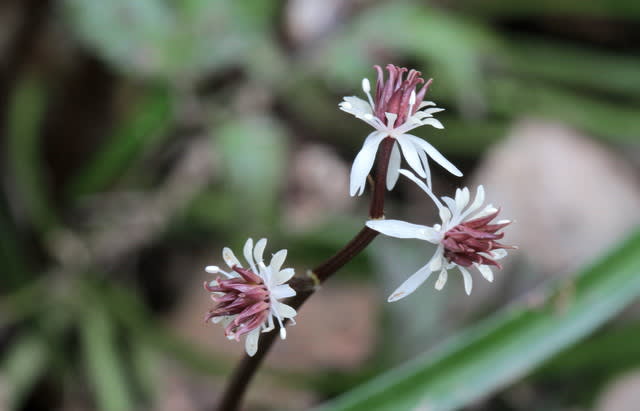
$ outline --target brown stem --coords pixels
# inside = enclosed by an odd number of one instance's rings
[[[260,338],[259,349],[253,357],[245,356],[235,370],[220,402],[217,411],[238,411],[243,396],[250,382],[266,354],[275,341],[278,334],[277,330],[273,330]],[[318,266],[312,272],[318,282],[322,283],[365,249],[379,233],[367,227],[363,227],[353,239],[334,255]],[[384,200],[386,177],[390,155],[395,141],[392,137],[387,137],[382,142],[379,149],[372,197],[369,214],[371,218],[382,218],[384,214]],[[307,281],[290,283],[297,291],[297,295],[289,300],[288,304],[297,310],[313,293],[313,288],[309,287],[311,277]]]

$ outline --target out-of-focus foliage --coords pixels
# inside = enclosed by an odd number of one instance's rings
[[[293,177],[313,177],[300,168],[302,147],[321,145],[347,170],[367,131],[366,126],[336,109],[342,95],[360,94],[361,77],[375,78],[371,65],[391,63],[416,67],[435,80],[427,96],[448,110],[439,115],[446,130],[417,130],[471,176],[489,146],[502,143],[515,120],[525,117],[556,121],[586,132],[623,160],[637,157],[640,134],[640,34],[637,29],[640,10],[637,1],[398,1],[70,0],[58,1],[14,0],[0,6],[0,163],[3,173],[0,201],[0,408],[37,410],[69,407],[108,410],[160,408],[181,387],[197,408],[210,408],[233,363],[225,349],[234,344],[211,339],[222,331],[200,325],[208,298],[198,287],[206,277],[201,267],[217,263],[222,246],[236,247],[249,236],[267,236],[275,247],[289,249],[289,258],[301,274],[335,252],[360,228],[366,216],[365,199],[355,207],[326,207],[303,214],[310,223],[299,227],[290,216],[307,188]],[[394,365],[407,345],[412,352],[425,350],[451,332],[461,333],[430,355],[379,379],[334,404],[345,409],[392,403],[411,410],[426,393],[435,395],[434,409],[453,409],[480,397],[489,398],[479,409],[514,411],[526,409],[509,400],[509,390],[496,393],[535,369],[525,380],[554,409],[593,405],[596,394],[612,378],[639,365],[626,359],[637,356],[638,329],[635,318],[608,334],[585,337],[636,296],[638,268],[637,238],[577,279],[573,291],[557,309],[558,298],[539,308],[515,306],[472,329],[452,320],[444,303],[452,297],[426,290],[407,305],[384,311],[382,324],[375,323],[375,341],[357,342],[371,351],[357,369],[317,367],[291,374],[267,367],[264,373],[285,389],[297,388],[319,400],[344,392]],[[383,273],[401,275],[423,260],[421,247],[385,248],[355,260],[338,275],[369,288]],[[389,215],[410,215],[414,194],[401,188],[389,196]],[[305,408],[286,394],[262,396],[272,409]],[[546,381],[578,381],[580,386],[564,397],[546,388]],[[478,319],[515,296],[506,286],[502,295],[477,313]],[[324,329],[306,337],[292,329],[287,345],[306,338],[322,340]],[[399,317],[410,326],[401,337],[391,323]],[[377,281],[385,294],[399,279]],[[199,386],[190,377],[205,385],[205,395],[190,395]],[[203,300],[204,310],[194,314],[191,302]],[[528,270],[515,268],[512,276],[527,276]],[[454,184],[444,179],[435,181],[443,188]],[[327,20],[314,16],[320,6]],[[467,380],[472,389],[457,390]],[[322,193],[331,205],[331,190]],[[572,349],[547,357],[572,344]],[[193,335],[205,335],[205,345]]]
[[[640,295],[640,279],[637,274],[640,263],[640,233],[636,233],[615,252],[594,266],[581,273],[574,279],[535,291],[528,300],[512,306],[450,340],[439,350],[428,352],[403,367],[384,374],[367,385],[348,394],[322,409],[331,410],[371,410],[410,409],[416,406],[436,411],[457,409],[522,376],[548,358],[593,331]]]

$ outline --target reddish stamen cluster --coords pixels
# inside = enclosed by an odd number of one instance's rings
[[[261,278],[250,270],[235,266],[231,269],[240,275],[240,277],[223,279],[218,277],[214,283],[205,282],[204,286],[207,291],[215,293],[222,293],[222,295],[214,294],[210,296],[218,305],[206,315],[205,321],[209,321],[214,317],[235,316],[225,329],[225,335],[234,337],[237,341],[243,335],[255,329],[265,322],[269,316],[270,302],[269,293]]]
[[[495,212],[487,216],[464,222],[447,231],[442,242],[445,248],[444,255],[449,261],[464,267],[469,267],[474,263],[490,265],[502,268],[500,264],[493,259],[487,256],[492,250],[503,249],[511,249],[515,247],[504,245],[496,241],[503,238],[504,233],[497,233],[497,231],[512,223],[510,221],[498,224],[489,224],[498,214],[500,210],[496,210]],[[479,254],[484,252],[486,255]]]
[[[373,66],[377,72],[376,94],[374,102],[375,104],[375,114],[383,123],[387,123],[385,113],[392,113],[398,116],[395,122],[395,127],[402,125],[407,119],[410,102],[411,93],[416,92],[416,98],[411,110],[411,116],[415,113],[419,107],[432,80],[430,78],[426,83],[421,76],[421,72],[398,67],[389,63],[386,67],[389,74],[385,83],[383,69],[379,65]],[[420,91],[416,91],[417,86],[424,83]],[[403,75],[408,72],[406,79]]]

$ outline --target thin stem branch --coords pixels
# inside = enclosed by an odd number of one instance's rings
[[[262,361],[275,341],[278,334],[276,329],[261,337],[258,351],[253,357],[245,356],[235,370],[219,404],[217,411],[238,411],[244,394]],[[318,282],[322,283],[364,250],[379,233],[367,227],[363,227],[354,238],[334,255],[311,271]],[[373,192],[369,212],[371,218],[382,218],[384,214],[384,206],[386,178],[391,151],[395,142],[394,138],[386,137],[380,145],[377,161]],[[289,300],[288,304],[297,310],[313,293],[313,287],[308,286],[312,279],[310,278],[305,281],[292,283],[297,292],[296,296]]]

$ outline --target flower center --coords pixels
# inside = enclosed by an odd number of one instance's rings
[[[226,335],[237,340],[243,335],[262,325],[268,318],[271,304],[269,292],[261,277],[249,270],[235,265],[232,269],[240,275],[240,277],[222,279],[218,277],[215,282],[205,283],[205,290],[214,293],[211,297],[217,304],[205,317],[206,322],[218,317],[235,316],[225,329]]]
[[[388,77],[385,82],[382,68],[378,65],[374,66],[377,72],[376,93],[374,101],[374,114],[386,125],[387,119],[385,113],[389,113],[397,115],[394,126],[397,127],[405,123],[406,119],[417,111],[432,80],[424,81],[419,71],[401,68],[391,64],[387,64],[386,68],[388,72]],[[424,84],[421,89],[417,91],[418,84]]]
[[[442,242],[444,246],[444,255],[448,261],[464,267],[468,267],[475,263],[482,265],[492,265],[502,269],[500,264],[492,256],[492,251],[500,249],[511,249],[515,247],[501,244],[496,240],[503,239],[504,233],[497,232],[512,222],[510,221],[498,222],[494,224],[489,224],[498,214],[500,210],[497,210],[487,216],[467,221],[459,224],[447,231]]]

